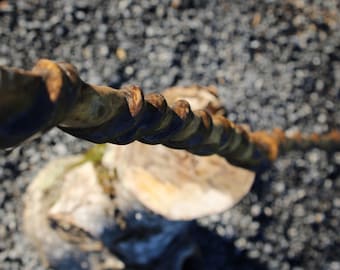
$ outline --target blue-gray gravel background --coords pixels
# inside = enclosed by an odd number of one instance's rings
[[[278,126],[292,130],[299,129],[304,132],[323,132],[340,127],[340,3],[336,0],[262,0],[257,1],[207,0],[35,0],[0,1],[0,64],[30,69],[39,57],[68,61],[76,65],[84,79],[93,83],[109,84],[115,87],[128,83],[138,84],[146,91],[158,91],[174,85],[216,85],[231,120],[248,124],[254,129],[270,129]],[[223,214],[200,220],[197,230],[208,270],[219,269],[340,269],[340,152],[330,156],[316,149],[304,153],[297,151],[282,157],[268,170],[258,176],[251,192],[237,207]],[[27,244],[21,232],[22,196],[31,179],[48,161],[58,157],[81,152],[90,145],[54,129],[42,137],[10,152],[0,152],[0,269],[43,269],[35,253]]]

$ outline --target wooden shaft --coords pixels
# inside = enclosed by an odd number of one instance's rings
[[[40,132],[44,132],[56,125],[66,132],[78,137],[97,143],[127,144],[135,140],[150,144],[162,144],[172,148],[184,149],[194,154],[201,155],[217,154],[224,157],[232,164],[254,170],[263,165],[276,159],[282,149],[298,145],[328,148],[339,148],[340,142],[340,133],[336,131],[324,136],[315,135],[307,137],[302,136],[288,137],[281,131],[268,132],[260,131],[252,133],[233,123],[224,117],[217,115],[211,115],[204,110],[192,111],[189,103],[184,100],[180,100],[169,106],[161,94],[155,93],[144,95],[140,88],[136,86],[128,86],[119,90],[104,86],[89,85],[80,79],[76,70],[70,63],[56,63],[52,61],[43,59],[30,72],[10,68],[0,67],[0,148],[11,147]]]

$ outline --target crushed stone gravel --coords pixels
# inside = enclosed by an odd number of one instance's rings
[[[231,120],[248,124],[254,129],[270,129],[278,126],[291,130],[298,129],[305,132],[324,132],[340,126],[340,6],[337,0],[265,0],[261,1],[223,0],[202,1],[196,0],[53,0],[5,1],[0,2],[0,65],[30,68],[40,57],[68,61],[76,65],[84,79],[93,83],[109,84],[114,87],[133,83],[141,86],[146,92],[157,91],[176,85],[216,85]],[[205,258],[205,269],[319,269],[340,270],[340,153],[330,156],[325,152],[314,149],[304,153],[296,151],[282,157],[268,170],[258,175],[253,189],[240,204],[228,212],[199,220],[195,232]],[[90,144],[53,129],[42,137],[13,150],[0,152],[0,269],[45,269],[34,251],[28,245],[21,231],[22,195],[31,179],[46,162],[54,158],[84,151]]]

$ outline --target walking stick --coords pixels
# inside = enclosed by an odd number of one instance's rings
[[[0,66],[0,148],[6,148],[16,146],[31,137],[39,135],[56,125],[64,131],[77,137],[97,143],[127,144],[136,140],[148,144],[162,144],[171,148],[184,149],[196,155],[206,155],[217,154],[225,158],[232,164],[249,169],[254,170],[276,159],[280,153],[293,149],[306,149],[312,147],[318,147],[329,151],[340,150],[340,131],[335,131],[322,135],[315,134],[304,136],[299,133],[289,136],[281,130],[248,132],[241,126],[233,123],[223,116],[211,115],[204,110],[192,111],[189,103],[184,100],[180,100],[169,106],[161,94],[155,93],[144,95],[140,88],[136,86],[128,86],[118,90],[105,86],[99,86],[86,83],[81,80],[74,66],[68,63],[58,62],[42,59],[34,67],[31,71],[27,71]]]

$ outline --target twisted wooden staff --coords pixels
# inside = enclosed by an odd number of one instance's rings
[[[192,111],[188,102],[184,100],[179,100],[169,107],[163,96],[157,93],[148,94],[144,96],[140,88],[136,86],[129,86],[119,90],[104,86],[89,85],[81,80],[74,66],[70,64],[41,59],[31,71],[27,71],[0,66],[0,148],[6,148],[15,146],[27,139],[45,132],[54,126],[58,126],[64,131],[78,137],[97,143],[127,144],[135,140],[150,144],[162,144],[172,148],[184,149],[194,154],[201,155],[217,154],[224,157],[232,164],[254,170],[267,163],[276,159],[280,151],[299,148],[304,149],[312,147],[318,147],[331,151],[340,149],[340,131],[333,131],[324,135],[316,135],[304,136],[298,133],[293,136],[288,136],[278,128],[271,132],[259,131],[251,133],[240,126],[219,115],[209,115],[205,110]]]

